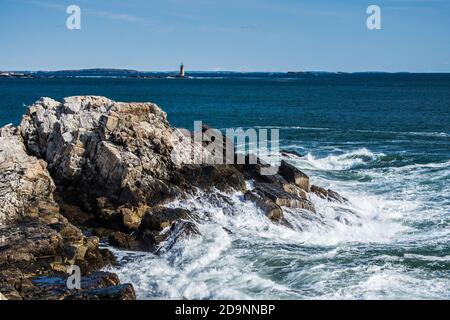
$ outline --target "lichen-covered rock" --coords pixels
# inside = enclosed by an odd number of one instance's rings
[[[95,206],[99,197],[105,196],[115,208],[123,204],[138,205],[143,202],[157,203],[162,194],[167,195],[175,192],[164,181],[169,180],[172,131],[166,119],[166,114],[153,103],[118,103],[103,97],[66,97],[62,103],[48,98],[43,98],[30,107],[21,124],[20,129],[29,151],[47,161],[50,171],[56,182],[66,192],[82,193],[79,197],[88,209]]]

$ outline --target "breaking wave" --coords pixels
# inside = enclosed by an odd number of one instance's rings
[[[357,167],[379,159],[386,154],[380,153],[377,154],[372,152],[365,148],[355,150],[339,155],[330,155],[326,157],[322,158],[317,158],[310,153],[306,154],[305,161],[309,163],[313,168],[323,170],[345,170]]]
[[[307,173],[314,171],[311,175],[313,183],[332,188],[350,200],[347,204],[333,203],[311,195],[311,199],[317,210],[316,214],[299,209],[283,208],[285,218],[291,227],[273,223],[251,202],[245,201],[242,193],[226,194],[218,191],[211,193],[198,192],[193,198],[176,200],[166,206],[189,209],[201,235],[178,240],[172,248],[162,255],[113,249],[121,265],[115,269],[122,281],[134,283],[139,298],[150,299],[364,299],[428,298],[446,299],[450,297],[449,249],[450,237],[448,214],[450,206],[450,187],[444,185],[449,176],[450,161],[407,165],[396,165],[397,156],[361,148],[321,157],[312,153],[286,158]],[[370,180],[352,179],[354,173],[358,176],[370,176]],[[436,186],[441,189],[436,199]]]

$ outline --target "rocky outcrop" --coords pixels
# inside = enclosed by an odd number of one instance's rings
[[[174,129],[170,127],[165,114],[159,107],[151,103],[125,103],[115,102],[103,97],[69,97],[60,102],[47,98],[43,98],[30,107],[20,126],[20,130],[30,153],[43,159],[48,163],[49,170],[66,201],[80,205],[83,211],[94,213],[101,224],[111,228],[129,232],[137,229],[146,209],[166,202],[195,187],[207,188],[213,187],[225,190],[232,188],[243,188],[245,182],[237,170],[231,166],[205,166],[207,165],[180,166],[173,159],[171,153],[174,147]]]
[[[35,157],[27,154],[19,132],[9,125],[0,130],[0,202],[3,204],[0,209],[0,291],[8,299],[42,299],[46,294],[46,290],[37,289],[33,283],[33,279],[37,276],[44,275],[48,276],[57,275],[67,278],[66,272],[72,264],[79,266],[83,274],[88,274],[114,262],[114,258],[109,251],[99,249],[98,237],[85,237],[81,231],[60,214],[59,207],[54,198],[55,185],[48,171],[46,162]]]
[[[246,164],[193,164],[191,160],[199,156],[206,160],[215,157],[215,151],[198,151],[199,144],[188,130],[172,128],[167,121],[166,114],[154,103],[125,103],[94,96],[67,97],[61,102],[48,98],[42,98],[30,106],[19,127],[6,126],[0,129],[0,199],[3,204],[0,208],[0,292],[8,299],[134,299],[134,291],[130,285],[121,285],[115,275],[95,272],[115,260],[109,251],[99,249],[99,237],[114,246],[130,250],[150,250],[159,255],[170,249],[181,239],[197,236],[200,232],[194,212],[179,208],[170,208],[165,205],[175,198],[198,197],[198,190],[206,191],[205,197],[212,203],[224,205],[224,214],[233,214],[232,204],[220,192],[242,192],[246,200],[254,202],[268,218],[277,223],[287,223],[283,217],[283,208],[297,208],[304,214],[315,214],[315,209],[310,199],[311,193],[331,201],[347,201],[334,191],[310,185],[309,177],[289,162],[282,161],[277,174],[264,176],[263,171],[269,164],[251,155],[245,156]],[[67,290],[62,284],[66,271],[74,264],[80,266],[86,286],[77,292]],[[210,141],[218,132],[204,125],[202,131]],[[230,158],[230,146],[224,139],[221,156]],[[301,155],[284,152],[285,158],[294,159]],[[246,180],[253,180],[254,187],[249,188]]]

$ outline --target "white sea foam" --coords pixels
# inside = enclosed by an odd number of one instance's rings
[[[326,157],[321,158],[317,158],[309,152],[302,161],[307,164],[313,169],[326,170],[346,170],[378,159],[386,154],[380,153],[374,153],[369,150],[365,148],[361,148],[356,150],[350,151],[342,154],[336,155],[330,155]]]
[[[196,197],[174,201],[167,206],[185,208],[194,213],[201,236],[180,240],[165,254],[158,256],[148,253],[132,253],[114,250],[119,259],[130,261],[115,269],[122,281],[134,283],[139,298],[236,299],[260,299],[281,298],[300,299],[321,298],[325,299],[400,298],[449,298],[450,277],[438,271],[420,270],[409,271],[403,264],[410,260],[420,260],[426,265],[448,263],[448,256],[408,252],[408,248],[416,243],[426,243],[436,246],[445,246],[450,240],[448,228],[448,205],[429,206],[435,192],[420,184],[424,177],[444,180],[450,162],[421,164],[399,167],[390,167],[384,170],[370,169],[370,164],[385,155],[362,148],[324,157],[309,155],[300,159],[289,159],[301,169],[324,173],[315,176],[313,182],[336,190],[349,199],[349,204],[332,203],[312,195],[311,199],[317,210],[315,214],[296,209],[284,208],[284,216],[293,228],[271,223],[254,204],[244,199],[242,194],[205,193],[199,192]],[[327,173],[350,169],[371,177],[370,181],[363,182],[337,179]],[[417,231],[422,223],[435,224],[440,221],[438,227]],[[247,180],[247,188],[253,188],[253,182]],[[441,193],[450,192],[444,184]]]
[[[229,195],[221,194],[228,202],[212,202],[209,194],[202,194],[192,199],[174,201],[168,206],[185,208],[196,214],[201,236],[181,241],[162,257],[156,257],[151,254],[142,255],[132,263],[128,263],[118,270],[122,280],[134,283],[141,298],[161,297],[168,298],[223,298],[227,299],[270,298],[270,293],[275,291],[278,297],[301,297],[300,293],[291,290],[287,284],[274,282],[269,275],[260,272],[259,268],[254,267],[257,252],[266,248],[273,248],[274,252],[269,254],[269,259],[297,259],[302,247],[333,246],[343,243],[389,243],[397,233],[405,230],[402,226],[378,214],[378,208],[370,201],[361,201],[357,206],[333,204],[315,197],[311,198],[320,213],[315,215],[297,210],[284,208],[286,219],[293,225],[294,229],[272,223],[250,202],[244,201],[241,193]],[[305,261],[318,260],[335,256],[339,250],[332,251],[318,256],[310,255],[304,257]],[[285,252],[278,255],[278,249],[299,247],[299,252],[293,256]],[[119,256],[125,253],[116,252]]]
[[[450,280],[445,278],[426,278],[426,275],[416,276],[411,276],[404,269],[392,267],[389,263],[388,265],[359,267],[353,272],[359,272],[362,279],[353,284],[350,280],[348,285],[332,293],[321,296],[321,298],[340,299],[354,299],[356,292],[359,299],[441,299],[449,297],[448,288],[450,284]]]

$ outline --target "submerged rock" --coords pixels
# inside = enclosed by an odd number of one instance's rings
[[[280,152],[282,156],[286,156],[285,157],[297,159],[302,158],[305,156],[295,151],[281,150]]]
[[[160,254],[164,253],[171,249],[178,242],[184,239],[200,235],[200,232],[196,224],[190,221],[182,220],[173,223],[170,229],[170,233],[167,233],[167,236],[163,244],[159,243],[156,249],[155,253]]]

